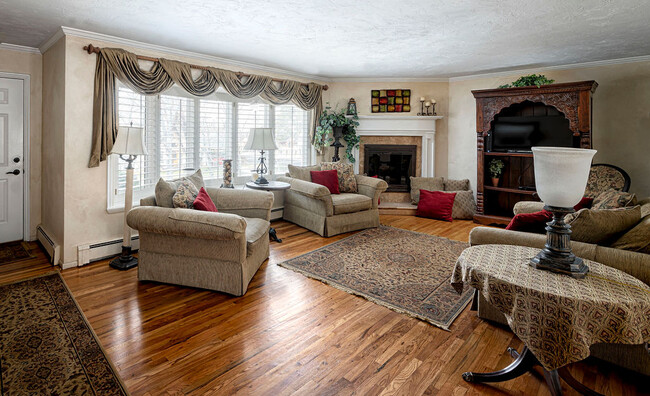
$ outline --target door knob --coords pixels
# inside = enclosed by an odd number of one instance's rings
[[[13,157],[13,162],[15,163],[19,163],[20,161],[20,157],[15,157],[14,159]]]
[[[16,169],[10,172],[6,172],[6,174],[20,175],[18,174],[20,174],[20,170],[18,169]]]

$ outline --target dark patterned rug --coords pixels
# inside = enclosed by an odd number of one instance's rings
[[[19,241],[15,242],[11,242],[0,244],[0,265],[14,262],[22,260],[33,257],[30,253],[25,247],[23,243]]]
[[[279,264],[281,266],[326,283],[346,292],[360,296],[378,304],[423,320],[447,330],[456,317],[460,314],[472,297],[472,291],[467,288],[459,295],[450,284],[450,278],[457,259],[468,244],[426,234],[385,226],[369,229],[314,251]]]
[[[128,395],[127,391],[104,352],[96,336],[58,272],[0,286],[0,383],[2,395],[23,394],[76,395],[86,394],[95,395]]]

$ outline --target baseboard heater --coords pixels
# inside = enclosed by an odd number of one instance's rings
[[[60,258],[60,247],[48,234],[40,224],[36,229],[37,233],[37,239],[40,244],[49,256],[52,265],[58,265]]]
[[[84,245],[78,245],[78,258],[77,265],[82,266],[95,261],[101,260],[119,255],[122,250],[123,239],[116,239],[109,241]],[[133,236],[131,242],[132,250],[137,251],[139,248],[139,236]]]

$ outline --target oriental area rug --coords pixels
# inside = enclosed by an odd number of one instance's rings
[[[25,394],[54,395],[128,395],[127,391],[103,350],[96,336],[58,272],[0,286],[0,383],[2,395]]]
[[[30,253],[25,247],[24,242],[11,242],[7,243],[0,244],[0,265],[2,264],[11,263],[27,259],[33,257]]]
[[[385,226],[366,230],[344,239],[287,261],[277,264],[283,267],[295,271],[349,293],[363,297],[373,302],[391,309],[425,321],[447,330],[452,323],[472,298],[473,291],[467,288],[459,295],[449,283],[457,259],[468,244],[426,234]]]

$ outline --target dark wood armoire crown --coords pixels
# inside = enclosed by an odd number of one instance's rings
[[[506,225],[512,217],[512,210],[515,203],[524,200],[539,200],[535,188],[533,164],[533,156],[529,149],[530,145],[544,145],[585,148],[592,148],[592,95],[598,85],[594,80],[541,86],[479,90],[471,91],[476,99],[477,157],[477,213],[474,218],[477,223]],[[488,168],[490,161],[495,158],[505,162],[505,168],[497,186],[493,186]],[[514,135],[507,136],[508,131]]]

